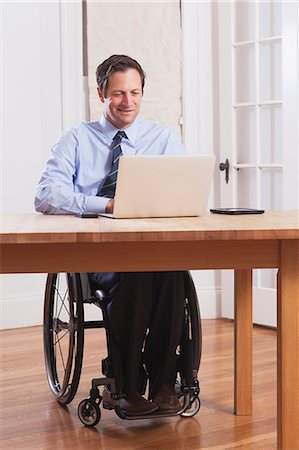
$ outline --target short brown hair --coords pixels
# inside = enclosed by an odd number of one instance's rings
[[[103,94],[105,97],[107,88],[109,76],[115,72],[124,72],[131,68],[136,69],[140,75],[141,79],[142,89],[142,94],[144,89],[145,79],[145,73],[138,62],[132,58],[128,56],[124,55],[112,55],[98,66],[96,72],[96,77],[97,83]]]

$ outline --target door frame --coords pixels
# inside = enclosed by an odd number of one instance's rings
[[[182,75],[183,135],[185,147],[189,153],[214,153],[216,157],[215,172],[210,200],[210,205],[217,207],[224,205],[223,194],[225,190],[233,198],[233,184],[226,185],[223,174],[217,170],[220,160],[220,147],[226,146],[231,147],[233,136],[222,132],[227,125],[220,121],[220,114],[221,102],[219,98],[221,88],[221,84],[226,84],[225,95],[232,99],[231,84],[227,79],[227,75],[222,74],[231,68],[222,69],[227,65],[227,55],[219,53],[219,45],[218,38],[221,32],[218,26],[218,17],[219,9],[227,7],[229,3],[220,1],[194,2],[182,1]],[[284,209],[299,209],[299,186],[298,127],[294,126],[289,130],[290,124],[298,123],[298,111],[299,107],[298,98],[298,37],[299,7],[296,2],[283,2],[282,33],[283,37],[282,45],[283,63],[283,86],[288,86],[283,91],[284,116],[283,129],[283,148],[288,150],[284,153],[284,166],[291,177],[284,177],[284,192],[283,201]],[[221,275],[215,271],[213,276],[208,279],[208,291],[214,293],[215,302],[213,312],[215,317],[234,317],[233,300],[233,273],[229,271],[222,271]],[[224,283],[230,287],[228,298],[221,298],[221,291]],[[290,185],[290,179],[296,180],[295,192]],[[220,66],[222,77],[218,77]],[[200,290],[199,283],[196,289]],[[296,69],[290,70],[290,66]],[[289,156],[293,153],[293,159]],[[225,277],[225,281],[220,280]]]
[[[215,73],[215,64],[217,67],[217,29],[215,25],[216,21],[217,6],[213,1],[199,2],[193,2],[181,0],[182,51],[182,107],[183,115],[182,119],[183,141],[187,152],[191,154],[215,154],[219,161],[218,116],[218,83]],[[202,318],[214,318],[221,317],[220,271],[211,270],[209,271],[191,271],[193,276],[200,303]],[[211,189],[208,208],[215,206],[219,200],[219,177],[216,169]]]
[[[299,189],[298,170],[299,166],[298,147],[298,29],[299,7],[297,3],[281,2],[282,48],[282,109],[283,119],[282,123],[283,177],[283,209],[298,209],[299,201]],[[232,105],[234,76],[232,68],[232,25],[233,15],[232,8],[233,2],[227,3],[218,2],[218,6],[221,17],[219,21],[219,40],[223,49],[219,54],[219,58],[222,75],[219,80],[220,90],[220,110],[221,118],[220,122],[221,160],[225,160],[231,152],[233,145],[235,126],[233,118],[227,112],[227,105]],[[254,314],[253,318],[254,322],[272,326],[276,326],[276,296],[275,289],[253,288]],[[221,286],[222,298],[221,303],[222,317],[234,318],[234,302],[233,273],[221,272]],[[233,168],[230,172],[231,183],[226,184],[223,175],[220,181],[221,206],[227,206],[228,200],[230,205],[236,206],[237,194],[236,181],[237,171]],[[263,302],[259,301],[257,297],[258,289],[263,289]]]

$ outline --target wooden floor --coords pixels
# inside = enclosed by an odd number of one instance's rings
[[[95,428],[84,427],[77,417],[77,405],[88,394],[90,378],[99,375],[98,368],[105,349],[103,330],[88,330],[84,358],[84,367],[78,392],[72,403],[67,407],[60,406],[52,397],[47,384],[44,369],[41,327],[0,331],[1,347],[1,439],[0,448],[4,450],[62,449],[151,450],[171,449],[178,450],[276,449],[276,331],[254,327],[254,379],[253,416],[233,416],[233,323],[225,320],[204,320],[203,325],[203,355],[200,374],[202,408],[194,418],[177,418],[154,420],[124,421],[117,417],[113,411],[102,410],[102,419]]]

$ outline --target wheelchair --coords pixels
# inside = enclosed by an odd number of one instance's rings
[[[84,329],[99,328],[105,328],[107,347],[107,357],[102,360],[102,372],[103,376],[92,380],[89,396],[80,402],[78,408],[78,417],[85,426],[94,426],[100,421],[101,415],[100,406],[102,399],[98,386],[105,386],[111,391],[111,396],[115,401],[115,413],[122,419],[133,420],[146,418],[175,416],[192,417],[200,410],[199,383],[197,378],[201,357],[202,341],[201,318],[195,289],[190,273],[185,272],[185,294],[184,317],[181,341],[177,349],[177,377],[175,388],[181,407],[178,413],[168,413],[156,411],[150,414],[135,416],[127,415],[117,406],[122,395],[119,388],[121,377],[121,372],[119,351],[108,319],[107,306],[111,299],[108,293],[102,290],[91,292],[88,273],[52,273],[48,274],[45,292],[44,307],[44,323],[43,332],[45,363],[47,377],[50,388],[59,403],[65,405],[71,402],[76,394],[80,379],[82,366],[84,343]],[[84,320],[84,308],[85,304],[91,304],[101,309],[102,315],[102,320]],[[147,382],[146,371],[143,367],[142,374],[142,392],[144,396]]]

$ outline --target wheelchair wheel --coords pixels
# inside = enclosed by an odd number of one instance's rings
[[[99,405],[94,401],[90,399],[86,399],[82,401],[81,401],[78,406],[78,416],[80,420],[84,425],[89,426],[93,426],[97,425],[100,420],[101,416],[101,413]]]
[[[189,312],[191,320],[191,324],[193,344],[193,370],[198,371],[200,366],[202,350],[202,336],[201,317],[198,299],[194,283],[192,278],[190,272],[186,272],[185,279],[185,285],[187,296],[189,300]]]
[[[195,416],[198,412],[201,406],[200,399],[197,397],[190,401],[189,407],[186,410],[180,414],[180,416],[186,418]]]
[[[54,273],[48,275],[46,287],[44,306],[44,344],[45,362],[48,382],[52,392],[60,403],[65,404],[71,402],[75,395],[78,387],[81,371],[83,354],[84,336],[84,313],[80,274],[76,273]]]

